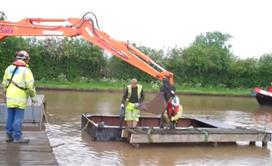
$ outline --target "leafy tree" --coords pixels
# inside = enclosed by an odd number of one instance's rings
[[[110,74],[109,74],[111,78],[115,78],[125,80],[133,78],[136,78],[140,80],[141,81],[151,81],[155,79],[153,78],[144,72],[137,68],[113,56],[113,57],[110,58],[109,63],[109,68]],[[163,56],[164,53],[163,50],[158,50],[150,48],[144,46],[140,46],[137,48],[145,54],[149,56],[153,59],[155,59],[158,64],[162,65],[163,61],[164,61]]]
[[[230,50],[231,46],[227,43],[231,36],[228,34],[224,34],[220,32],[207,32],[206,34],[197,36],[195,40],[190,47],[186,48],[182,53],[183,63],[184,68],[187,78],[192,78],[190,81],[193,83],[199,83],[205,86],[210,85],[226,84],[228,77],[229,68],[231,63],[233,59],[233,56]]]
[[[231,46],[229,43],[230,35],[215,31],[198,35],[189,47],[185,48],[181,48],[177,47],[169,49],[166,52],[161,49],[155,49],[144,46],[137,46],[141,51],[149,56],[159,64],[164,67],[169,71],[173,72],[176,83],[193,86],[225,86],[226,88],[239,87],[251,87],[258,86],[267,87],[272,81],[272,54],[265,54],[258,59],[253,58],[241,59],[234,57],[230,50]],[[110,57],[105,56],[103,51],[99,48],[79,38],[30,38],[10,37],[0,43],[0,75],[3,75],[5,68],[13,62],[16,51],[25,50],[29,52],[31,57],[30,66],[37,80],[60,80],[87,81],[91,79],[99,79],[103,77],[116,79],[125,80],[135,77],[141,81],[148,82],[155,80],[144,72],[119,59],[114,56]]]
[[[258,60],[254,58],[249,58],[245,59],[236,59],[231,65],[230,71],[230,75],[228,83],[227,82],[228,87],[253,87],[259,85],[260,85],[260,83],[257,77],[258,77],[258,68],[259,70]]]
[[[166,69],[170,71],[174,74],[174,77],[175,81],[184,83],[185,82],[189,83],[188,82],[187,74],[186,74],[184,66],[183,51],[185,51],[181,48],[176,47],[171,49],[167,51],[167,56],[168,57],[164,58],[164,64]]]
[[[261,86],[266,86],[270,85],[270,84],[272,81],[272,69],[271,71],[272,67],[272,54],[265,54],[261,56],[259,60],[259,64],[258,77],[258,81]]]
[[[19,50],[23,50],[26,48],[28,48],[28,43],[22,38],[21,38],[10,37],[5,40],[1,42],[0,43],[0,73],[1,77],[3,76],[5,68],[9,65],[11,64],[15,57],[15,53]]]
[[[4,69],[11,63],[14,58],[15,52],[19,50],[24,50],[28,51],[31,57],[30,64],[31,67],[36,79],[39,80],[44,79],[48,80],[52,80],[56,79],[60,75],[64,75],[69,80],[76,80],[81,77],[86,77],[90,79],[98,79],[103,77],[103,68],[105,68],[106,63],[106,59],[101,49],[81,39],[75,38],[63,38],[65,39],[57,38],[49,38],[41,40],[38,40],[34,38],[7,38],[6,40],[0,43],[0,53],[1,75],[3,75]]]
[[[0,20],[5,20],[6,18],[5,14],[4,13],[0,11]]]

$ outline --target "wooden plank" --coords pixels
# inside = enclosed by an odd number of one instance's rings
[[[24,152],[18,151],[20,152],[12,151],[13,152],[7,151],[3,151],[5,152],[0,152],[0,165],[25,165],[37,165],[41,166],[42,165],[57,166],[58,164],[55,159],[54,155],[51,153],[46,153],[28,152]]]
[[[38,131],[43,130],[45,129],[45,125],[43,124],[40,125],[40,123],[29,123],[25,122],[24,121],[22,130],[25,131]],[[4,123],[0,123],[0,131],[5,130],[6,124]]]
[[[54,165],[52,166],[58,165],[51,146],[49,142],[48,138],[45,132],[43,131],[24,131],[23,134],[24,138],[30,139],[30,144],[26,144],[6,143],[5,139],[5,131],[0,131],[0,165]]]
[[[48,143],[49,145],[49,141],[48,139],[45,131],[23,131],[23,137],[29,138],[32,139],[32,143],[33,141],[41,144]],[[5,140],[5,133],[7,132],[3,131],[0,131],[0,142]]]
[[[199,134],[207,132],[211,134],[221,134],[219,133],[226,134],[231,134],[235,133],[240,134],[251,134],[266,133],[264,132],[253,129],[246,129],[240,128],[230,129],[212,128],[192,128],[174,129],[167,129],[141,128],[136,128],[134,129],[129,129],[130,132],[135,134],[139,133],[144,134],[148,134],[146,133],[150,132],[153,134],[165,134],[169,135],[176,134]]]
[[[188,142],[192,143],[211,142],[225,142],[248,141],[258,141],[267,142],[271,140],[271,133],[267,133],[252,129],[251,130],[241,129],[224,129],[212,128],[210,129],[193,129],[171,130],[156,130],[134,129],[129,129],[134,131],[133,132],[129,131],[130,133],[129,142],[134,144],[141,143],[184,143]]]
[[[130,143],[177,143],[196,142],[227,142],[246,141],[263,141],[265,137],[265,135],[261,134],[243,134],[245,135],[237,134],[210,134],[206,136],[207,135],[201,134],[186,134],[182,135],[178,134],[169,136],[170,135],[151,134],[153,135],[139,134],[131,134],[130,141]]]

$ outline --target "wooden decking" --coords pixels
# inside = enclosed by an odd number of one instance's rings
[[[53,151],[46,134],[44,131],[24,131],[23,133],[25,138],[29,138],[30,139],[30,143],[28,144],[24,144],[6,143],[5,139],[5,132],[1,130],[0,135],[0,165],[47,165],[54,166],[58,165],[57,161],[53,153]]]
[[[38,166],[42,165],[46,166],[47,165],[54,166],[58,165],[57,161],[54,154],[48,138],[45,131],[44,132],[43,116],[45,109],[45,100],[44,95],[38,95],[37,97],[38,103],[32,106],[29,99],[28,105],[25,111],[25,114],[23,128],[23,137],[31,140],[29,144],[25,144],[7,143],[6,140],[5,126],[6,116],[6,107],[5,103],[0,103],[0,165],[10,166],[9,165],[15,166],[20,165],[32,165]]]

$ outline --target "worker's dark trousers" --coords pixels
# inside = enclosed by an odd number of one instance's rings
[[[24,117],[24,109],[16,108],[8,108],[7,111],[6,129],[7,134],[8,134],[13,137],[14,140],[18,140],[22,138],[22,125]]]

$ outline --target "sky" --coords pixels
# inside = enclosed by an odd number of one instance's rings
[[[104,31],[114,38],[119,40],[132,42],[155,48],[181,47],[186,48],[192,43],[197,35],[210,31],[218,31],[230,34],[232,37],[229,43],[232,45],[232,52],[237,56],[241,58],[258,57],[265,53],[272,53],[272,12],[271,8],[272,4],[272,0],[5,0],[1,0],[0,10],[5,12],[9,21],[17,21],[26,17],[64,18],[75,17],[81,17],[85,12],[92,11],[97,15],[100,27]]]

